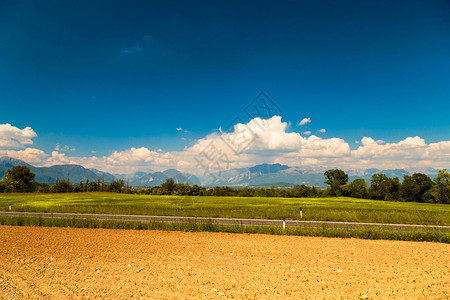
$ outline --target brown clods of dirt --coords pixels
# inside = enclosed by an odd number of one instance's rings
[[[285,298],[322,298],[365,299],[394,297],[413,299],[448,299],[450,292],[450,245],[437,243],[365,240],[328,238],[214,233],[195,233],[155,231],[22,227],[0,226],[0,299],[7,299],[73,299],[92,298],[115,299],[133,298],[146,299],[184,299],[241,298],[262,299]]]

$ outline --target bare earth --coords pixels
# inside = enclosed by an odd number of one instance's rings
[[[38,298],[43,299],[87,298],[121,299],[130,298],[157,299],[228,298],[332,298],[359,299],[369,298],[448,299],[450,294],[450,248],[449,244],[343,239],[214,233],[196,233],[91,229],[16,227],[0,226],[0,299]]]

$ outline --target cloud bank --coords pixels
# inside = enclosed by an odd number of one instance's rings
[[[254,118],[245,124],[239,122],[228,132],[219,131],[197,140],[195,144],[180,151],[163,152],[156,144],[154,150],[149,147],[134,147],[120,151],[113,151],[109,156],[98,156],[94,155],[86,157],[70,156],[60,151],[72,149],[58,146],[50,155],[37,148],[27,147],[37,135],[30,126],[22,129],[6,124],[0,125],[0,155],[8,155],[38,165],[45,166],[71,163],[115,173],[130,173],[145,169],[161,170],[173,168],[198,174],[216,172],[235,167],[248,167],[262,163],[279,163],[295,166],[339,167],[346,170],[372,167],[383,168],[425,167],[450,168],[450,140],[427,144],[422,137],[408,137],[395,143],[388,143],[365,136],[357,143],[358,147],[353,151],[345,140],[337,137],[322,138],[307,132],[301,133],[289,130],[288,122],[283,122],[281,116],[274,116],[269,119]]]

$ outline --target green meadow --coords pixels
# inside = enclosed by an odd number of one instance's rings
[[[40,194],[0,194],[0,211],[8,211],[10,203],[13,211],[45,212],[88,213],[152,215],[239,218],[285,219],[298,220],[300,208],[304,211],[302,220],[390,223],[407,224],[440,225],[450,225],[450,205],[446,205],[406,202],[393,202],[341,197],[317,198],[277,198],[255,197],[224,197],[202,196],[198,197],[182,196],[137,195],[132,194],[99,193]]]

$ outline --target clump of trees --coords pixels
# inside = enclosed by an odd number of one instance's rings
[[[381,173],[373,174],[370,179],[370,187],[368,188],[365,179],[356,179],[349,184],[346,182],[348,177],[345,176],[343,170],[329,170],[324,173],[326,179],[325,183],[329,185],[328,191],[329,195],[340,196],[340,195],[359,198],[367,198],[376,200],[393,201],[418,202],[450,204],[450,175],[446,169],[440,170],[437,177],[433,180],[425,174],[419,173],[415,173],[412,175],[404,175],[402,183],[397,177],[391,178]]]
[[[293,188],[287,189],[279,189],[272,186],[269,188],[251,188],[247,187],[239,188],[234,188],[226,186],[204,187],[196,185],[191,186],[189,183],[175,183],[172,178],[168,178],[161,186],[157,186],[145,189],[141,189],[136,191],[138,193],[158,195],[205,196],[224,196],[247,197],[287,197],[292,198],[297,197],[316,197],[325,195],[324,191],[320,191],[314,187],[307,186],[303,184],[294,186]]]
[[[131,193],[131,187],[123,179],[115,180],[115,179],[110,183],[105,183],[103,179],[99,178],[95,181],[90,182],[88,178],[85,182],[82,181],[76,185],[69,182],[69,180],[58,180],[53,184],[34,182],[35,174],[31,172],[29,168],[25,166],[15,166],[7,170],[7,171],[0,183],[0,192],[10,192],[23,193],[27,192],[50,193],[60,193],[83,192],[106,192],[127,193]]]
[[[332,170],[327,170],[324,174],[327,180],[323,183],[330,185],[329,192],[330,195],[335,196],[342,196],[343,192],[342,188],[347,184],[348,180],[348,175],[343,171],[339,169],[330,169]]]
[[[31,172],[29,168],[25,166],[15,166],[10,169],[8,169],[4,176],[2,180],[2,185],[1,183],[0,191],[7,192],[33,192],[33,182],[35,178],[35,174]]]

